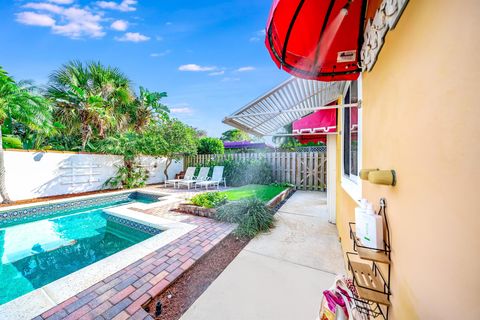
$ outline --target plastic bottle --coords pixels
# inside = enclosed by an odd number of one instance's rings
[[[357,231],[357,237],[359,238],[362,245],[371,248],[380,249],[384,249],[383,234],[383,220],[381,215],[376,214],[371,203],[367,203],[366,209],[361,211],[358,216],[358,221],[356,215],[356,222],[357,230],[360,228],[361,232],[359,236]]]
[[[360,239],[364,236],[365,232],[364,227],[365,226],[362,222],[362,218],[366,213],[368,201],[365,199],[361,199],[360,202],[359,206],[355,208],[355,213],[356,233],[356,237]]]

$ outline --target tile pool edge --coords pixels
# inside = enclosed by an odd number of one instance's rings
[[[35,317],[117,272],[147,255],[167,245],[197,227],[196,225],[184,223],[147,214],[133,210],[129,208],[137,208],[138,203],[106,209],[106,213],[163,230],[161,233],[121,251],[65,276],[44,286],[19,297],[0,306],[0,318],[6,315],[8,319],[30,319]],[[173,198],[156,203],[156,206],[162,206],[179,200],[178,198]]]
[[[138,188],[134,188],[136,189],[117,190],[86,195],[75,196],[71,196],[72,194],[64,194],[69,197],[60,198],[52,200],[48,200],[48,199],[36,202],[20,204],[11,206],[0,207],[0,213],[11,211],[19,209],[26,209],[34,207],[46,205],[63,203],[76,201],[81,200],[86,200],[123,194],[124,193],[132,193],[136,192],[143,193],[151,195],[157,195],[162,198],[161,202],[173,199],[179,199],[173,194],[164,192],[160,192],[146,189]],[[153,203],[149,204],[143,204],[149,208],[152,205],[159,203]]]

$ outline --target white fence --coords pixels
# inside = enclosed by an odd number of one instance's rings
[[[6,183],[7,190],[12,200],[18,200],[57,195],[101,190],[105,182],[116,174],[118,166],[122,165],[122,157],[110,155],[48,152],[20,151],[6,150],[5,155]],[[165,178],[163,173],[166,162],[166,158],[141,157],[140,162],[150,173],[147,183],[151,184],[163,182]],[[183,169],[183,160],[173,161],[168,170],[169,177],[173,177]]]

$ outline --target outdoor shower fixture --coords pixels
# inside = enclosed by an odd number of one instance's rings
[[[359,175],[362,180],[368,180],[370,183],[383,185],[394,186],[396,185],[396,171],[394,170],[367,169],[366,169],[361,169]]]
[[[359,177],[363,180],[368,180],[368,174],[371,172],[380,170],[377,168],[375,169],[361,169],[359,173]]]

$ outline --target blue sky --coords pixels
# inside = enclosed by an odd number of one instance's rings
[[[203,0],[199,1],[165,0],[131,0],[99,1],[69,0],[0,0],[0,65],[16,78],[33,80],[39,85],[45,84],[50,72],[69,60],[76,59],[87,61],[93,60],[118,67],[133,80],[135,87],[141,85],[151,90],[166,91],[169,97],[164,102],[171,108],[174,115],[192,126],[207,130],[210,136],[218,136],[229,127],[221,123],[222,118],[234,111],[289,77],[285,72],[278,70],[270,58],[263,42],[265,25],[272,0],[233,0],[227,1]]]

